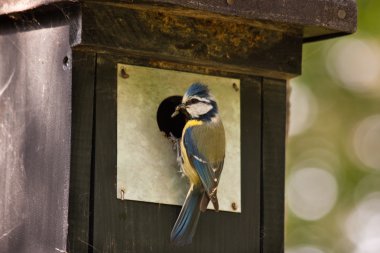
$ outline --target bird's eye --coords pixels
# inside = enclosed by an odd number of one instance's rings
[[[197,103],[200,101],[198,99],[194,98],[193,97],[190,101],[191,104]]]

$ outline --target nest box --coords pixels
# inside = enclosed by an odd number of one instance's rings
[[[130,0],[84,1],[40,0],[3,0],[0,6],[0,130],[1,158],[0,197],[0,252],[7,252],[279,252],[283,252],[284,236],[284,168],[287,103],[287,80],[301,73],[302,43],[334,37],[354,32],[356,27],[356,1],[322,0],[228,0],[224,1],[208,0],[185,1],[177,0],[134,1]],[[168,133],[178,137],[182,131],[183,121],[170,121],[168,117],[188,86],[197,81],[208,84],[219,102],[227,138],[226,162],[220,185],[221,212],[207,211],[202,214],[193,243],[181,248],[170,245],[169,236],[186,192],[186,181],[179,176],[176,158]]]

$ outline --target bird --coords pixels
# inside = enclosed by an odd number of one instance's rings
[[[210,200],[216,212],[220,210],[217,195],[217,190],[224,164],[226,140],[224,127],[218,110],[218,106],[214,96],[210,92],[208,86],[198,82],[191,85],[185,93],[180,104],[176,107],[174,113],[170,116],[174,117],[180,113],[184,114],[187,121],[182,131],[182,135],[180,141],[180,153],[182,161],[182,169],[184,174],[188,179],[190,183],[190,187],[178,217],[172,230],[170,237],[171,243],[180,246],[186,245],[191,243],[197,227],[200,213],[206,211],[208,205]]]

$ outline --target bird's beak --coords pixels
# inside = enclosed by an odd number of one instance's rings
[[[185,109],[185,104],[181,104],[176,107],[174,112],[171,116],[172,118],[178,115],[181,110]]]

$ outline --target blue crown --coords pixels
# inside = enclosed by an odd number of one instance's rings
[[[190,96],[196,96],[194,95],[201,97],[209,97],[209,90],[208,86],[201,83],[193,83],[187,90],[185,95],[189,97]]]

